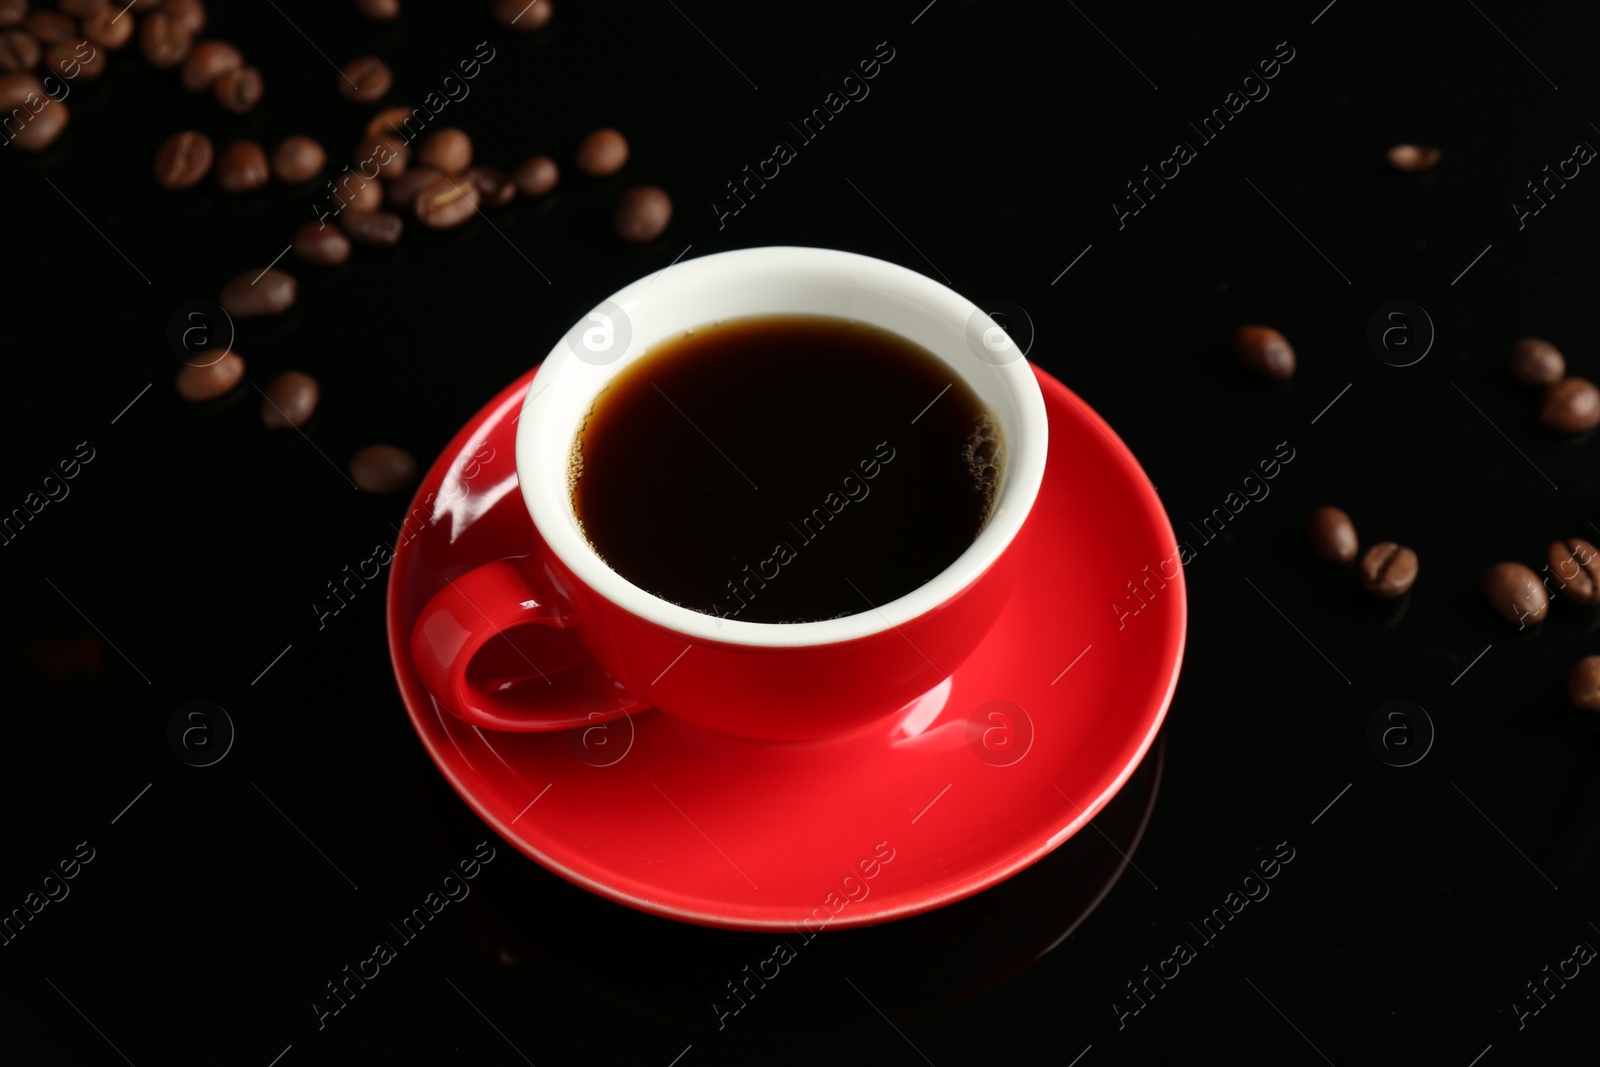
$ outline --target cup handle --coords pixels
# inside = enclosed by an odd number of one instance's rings
[[[521,560],[509,559],[485,564],[451,581],[434,595],[417,618],[411,641],[413,662],[422,681],[444,708],[471,725],[491,730],[525,732],[563,730],[598,723],[644,710],[650,706],[626,689],[592,660],[547,673],[537,665],[537,643],[531,643],[525,678],[501,680],[493,684],[469,676],[468,666],[484,647],[514,627],[539,626],[555,630],[567,629],[571,622],[550,604],[548,595],[534,587]]]

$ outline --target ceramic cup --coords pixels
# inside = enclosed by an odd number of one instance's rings
[[[748,738],[781,741],[812,740],[851,730],[889,715],[942,682],[977,646],[1005,604],[1023,554],[1015,549],[1043,479],[1047,450],[1046,409],[1032,368],[994,318],[944,285],[897,265],[842,251],[796,247],[767,247],[726,252],[678,263],[622,289],[581,321],[545,356],[518,417],[517,479],[534,528],[525,556],[491,562],[449,581],[424,608],[412,633],[412,650],[418,674],[445,709],[473,725],[492,730],[533,731],[569,729],[652,708],[700,726]],[[937,356],[996,415],[1006,451],[1000,484],[987,524],[968,548],[936,577],[900,598],[840,619],[793,624],[761,623],[714,617],[656,598],[609,568],[587,541],[575,517],[568,466],[579,427],[608,382],[653,348],[692,329],[729,319],[774,314],[816,314],[864,322],[900,334]],[[490,677],[471,666],[488,642],[513,638],[527,667],[520,678]],[[571,663],[574,635],[587,658]]]

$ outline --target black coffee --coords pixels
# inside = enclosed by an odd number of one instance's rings
[[[914,590],[944,570],[971,544],[987,520],[1005,458],[998,423],[965,383],[927,350],[886,330],[842,319],[788,315],[728,320],[662,344],[622,372],[597,399],[574,444],[572,479],[574,509],[592,546],[618,574],[660,598],[715,616],[769,624],[815,621],[863,613]]]

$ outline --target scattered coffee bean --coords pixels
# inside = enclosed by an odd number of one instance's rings
[[[553,14],[551,0],[495,0],[491,12],[494,21],[502,27],[520,32],[534,32],[548,24]]]
[[[237,386],[242,379],[245,368],[243,358],[230,351],[209,350],[198,355],[193,363],[186,364],[179,372],[175,381],[176,390],[184,400],[195,403],[205,402],[223,396]]]
[[[1388,160],[1395,169],[1405,173],[1415,173],[1427,171],[1437,164],[1442,154],[1439,147],[1407,144],[1399,144],[1388,150]]]
[[[103,2],[81,20],[81,31],[84,37],[95,45],[108,51],[119,51],[131,40],[135,27],[134,18],[120,16],[121,7]]]
[[[411,154],[409,146],[399,138],[381,135],[363,140],[356,148],[353,160],[358,171],[364,176],[380,178],[386,180],[396,179],[404,175],[409,165]]]
[[[139,25],[140,48],[143,56],[150,64],[160,69],[169,69],[175,67],[187,57],[193,45],[193,35],[181,27],[168,12],[158,10],[145,17]]]
[[[576,164],[579,171],[591,177],[606,177],[617,173],[625,164],[629,154],[628,142],[619,131],[609,128],[602,128],[592,132],[583,139],[578,148],[576,156]]]
[[[222,74],[212,84],[213,96],[224,108],[236,114],[245,114],[254,109],[264,93],[264,82],[259,70],[251,66],[245,66]]]
[[[313,221],[304,224],[296,233],[292,243],[292,249],[296,257],[302,261],[317,266],[337,266],[347,261],[351,252],[351,244],[347,237],[333,225],[319,221]]]
[[[642,186],[629,189],[620,199],[613,218],[614,230],[623,241],[636,244],[649,243],[661,235],[669,223],[672,212],[672,204],[667,192],[655,186]]]
[[[318,382],[308,374],[291,370],[277,376],[264,392],[261,414],[263,424],[268,430],[299,428],[309,421],[316,408],[320,393]]]
[[[1575,602],[1586,605],[1600,605],[1600,555],[1593,544],[1582,538],[1570,538],[1551,543],[1548,552],[1548,569],[1558,581],[1558,591]]]
[[[1364,589],[1373,596],[1392,599],[1404,595],[1414,584],[1418,571],[1418,558],[1413,550],[1391,541],[1373,545],[1362,558],[1359,569],[1360,580]]]
[[[28,152],[41,152],[55,142],[69,123],[70,113],[66,104],[46,97],[46,102],[13,137],[10,143],[20,150]]]
[[[244,56],[235,46],[223,41],[214,40],[198,43],[184,61],[181,72],[181,81],[184,88],[191,92],[201,92],[211,88],[216,79],[224,74],[244,66]]]
[[[0,0],[0,27],[8,28],[21,24],[27,16],[28,10],[28,0]]]
[[[1513,347],[1510,363],[1511,374],[1518,383],[1530,387],[1547,387],[1560,381],[1565,374],[1565,361],[1561,352],[1547,341],[1537,338],[1528,338],[1519,342]]]
[[[517,185],[522,194],[531,198],[543,197],[555,189],[559,180],[559,168],[553,159],[546,155],[537,155],[525,161],[517,167],[514,177]]]
[[[246,140],[237,140],[228,145],[217,159],[217,184],[226,192],[238,194],[257,190],[267,185],[270,177],[270,169],[266,153],[257,142]]]
[[[1569,676],[1568,685],[1568,695],[1573,705],[1580,710],[1600,712],[1600,655],[1592,655],[1582,659],[1577,663]]]
[[[390,445],[370,445],[357,452],[350,462],[350,473],[358,488],[366,492],[376,494],[392,494],[405,488],[415,481],[418,471],[416,460],[406,451]]]
[[[29,100],[43,101],[47,96],[43,84],[32,74],[25,72],[0,73],[0,112],[10,112],[27,104],[30,112],[33,110]]]
[[[42,59],[43,66],[52,73],[65,80],[80,79],[85,82],[95,80],[104,73],[107,62],[107,53],[97,49],[87,41],[81,39],[74,42],[62,42],[50,45],[44,51]]]
[[[174,22],[192,35],[197,35],[204,30],[207,19],[206,10],[201,0],[164,0],[161,6],[167,12]]]
[[[1520,628],[1530,623],[1536,624],[1545,618],[1549,607],[1549,595],[1536,573],[1524,565],[1516,562],[1502,562],[1491,568],[1484,579],[1484,592],[1493,607],[1506,619]]]
[[[389,136],[407,139],[405,132],[407,120],[412,119],[414,115],[413,109],[396,106],[382,109],[369,120],[364,132],[366,137],[371,138],[382,136]]]
[[[287,184],[299,184],[310,180],[320,173],[326,162],[324,149],[318,142],[308,136],[296,135],[285,139],[275,148],[271,160],[272,170],[277,179]]]
[[[157,183],[164,189],[173,190],[189,189],[203,179],[211,168],[214,156],[213,143],[202,133],[195,131],[186,131],[170,135],[162,144],[155,158],[154,171]]]
[[[392,73],[384,61],[375,56],[362,56],[352,61],[343,68],[336,84],[341,95],[350,100],[363,103],[372,103],[382,98],[389,90],[392,84]]]
[[[104,7],[108,5],[108,0],[59,0],[57,5],[61,12],[70,17],[80,19],[98,7]]]
[[[388,21],[397,18],[400,13],[400,5],[399,0],[356,0],[355,5],[359,13],[366,18],[373,21]]]
[[[294,277],[279,269],[255,270],[243,273],[227,283],[219,293],[218,304],[233,318],[251,318],[277,314],[287,310],[294,304],[297,294],[297,282]]]
[[[515,198],[517,187],[510,177],[498,168],[480,166],[467,169],[461,180],[472,183],[478,190],[481,205],[491,207],[500,207],[509,203]]]
[[[380,210],[345,210],[339,217],[339,224],[352,241],[367,247],[386,248],[397,244],[403,233],[404,223],[401,217],[391,212]]]
[[[1337,507],[1325,506],[1317,509],[1312,515],[1308,529],[1308,538],[1312,549],[1317,556],[1330,563],[1347,564],[1356,558],[1359,546],[1356,530],[1347,514]]]
[[[444,128],[426,138],[419,148],[417,158],[420,165],[427,166],[451,175],[461,174],[470,167],[473,156],[473,147],[470,137],[462,130],[455,128]]]
[[[58,12],[37,11],[29,15],[25,23],[27,31],[43,46],[70,40],[79,36],[76,24],[72,18]]]
[[[477,187],[465,178],[454,179],[446,175],[441,175],[419,193],[415,205],[416,217],[426,226],[436,229],[453,227],[469,219],[476,212],[480,197]]]
[[[1239,361],[1246,369],[1267,380],[1284,381],[1293,376],[1296,368],[1295,353],[1285,337],[1275,329],[1259,325],[1246,325],[1238,328],[1234,338],[1234,352]]]
[[[383,206],[384,193],[382,183],[375,179],[366,179],[358,174],[347,173],[336,184],[331,200],[341,212],[348,210],[367,212],[378,210]]]
[[[39,64],[43,52],[36,39],[27,31],[13,29],[0,34],[0,71],[11,72],[25,72],[34,70]]]
[[[1548,429],[1558,433],[1569,435],[1585,432],[1600,424],[1600,391],[1591,381],[1578,377],[1569,377],[1546,388],[1540,403],[1539,421]]]
[[[425,187],[440,176],[441,172],[431,167],[418,166],[409,168],[405,175],[387,184],[384,195],[384,201],[387,206],[399,211],[414,212],[417,196]]]

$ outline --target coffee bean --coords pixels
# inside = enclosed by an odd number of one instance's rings
[[[270,177],[270,169],[266,153],[257,142],[246,140],[237,140],[228,145],[217,159],[217,183],[226,192],[237,194],[253,191],[266,186]]]
[[[24,30],[8,30],[0,34],[0,71],[13,72],[25,72],[34,70],[39,64],[42,54],[41,46],[33,36]]]
[[[350,463],[350,473],[358,488],[366,492],[376,494],[392,494],[405,488],[415,481],[418,473],[417,462],[408,452],[393,446],[380,444],[367,446],[356,453]]]
[[[313,221],[304,224],[296,233],[292,243],[292,250],[298,259],[316,266],[336,266],[347,261],[351,252],[351,244],[347,237],[333,225],[318,221]]]
[[[440,176],[441,172],[432,167],[410,167],[405,175],[387,184],[384,195],[384,203],[397,211],[414,212],[417,195],[428,185]]]
[[[382,109],[370,119],[363,134],[369,138],[384,136],[396,137],[406,140],[406,121],[414,118],[414,110],[406,107],[395,106]]]
[[[214,153],[212,142],[202,133],[195,131],[186,131],[170,135],[162,144],[155,158],[154,169],[156,181],[162,188],[172,190],[188,189],[203,179],[212,167]]]
[[[302,427],[310,419],[316,408],[320,392],[318,382],[309,375],[293,370],[281,374],[265,389],[261,411],[262,424],[270,430]]]
[[[473,156],[473,147],[470,137],[462,130],[455,128],[444,128],[426,138],[419,148],[417,158],[420,165],[427,166],[451,175],[461,174],[470,167]]]
[[[108,0],[59,0],[57,5],[62,13],[73,18],[80,19],[97,8],[108,6]]]
[[[271,160],[273,175],[286,184],[299,184],[310,180],[320,173],[325,164],[325,151],[318,142],[308,136],[296,135],[283,139],[274,150]]]
[[[667,192],[655,186],[642,186],[629,189],[620,199],[613,218],[615,232],[624,241],[636,244],[649,243],[661,235],[669,223],[672,212],[672,204]]]
[[[392,73],[384,61],[375,56],[362,56],[352,61],[344,67],[336,84],[339,91],[346,99],[363,103],[376,102],[388,92],[392,84]]]
[[[297,294],[297,282],[294,277],[279,269],[254,269],[237,276],[225,285],[219,294],[218,303],[232,318],[252,318],[277,314],[287,310],[294,304]]]
[[[1312,515],[1308,529],[1308,537],[1312,550],[1325,561],[1342,565],[1350,562],[1356,557],[1359,546],[1356,530],[1347,514],[1337,507],[1325,506],[1317,509]]]
[[[31,74],[26,72],[0,73],[0,113],[8,113],[17,108],[26,107],[30,114],[38,109],[47,97],[43,84]]]
[[[28,16],[25,25],[29,33],[43,46],[62,42],[78,37],[77,26],[73,19],[58,12],[37,11]]]
[[[397,18],[400,13],[400,5],[399,0],[355,0],[355,5],[359,13],[366,18],[373,21],[388,21]]]
[[[498,207],[508,204],[515,196],[518,189],[510,177],[498,168],[479,166],[470,168],[462,176],[461,180],[472,183],[478,190],[481,206]]]
[[[190,92],[201,92],[211,88],[216,79],[224,74],[244,66],[244,56],[234,45],[223,41],[213,40],[197,44],[182,65],[181,80],[183,87]]]
[[[553,159],[546,155],[536,155],[523,162],[515,171],[515,181],[522,194],[531,198],[544,197],[556,188],[559,178],[559,168]]]
[[[1600,712],[1600,655],[1592,655],[1581,659],[1574,667],[1568,679],[1568,695],[1573,705],[1580,710]]]
[[[41,152],[55,142],[69,123],[70,115],[67,105],[46,96],[42,106],[14,136],[10,143],[23,152]]]
[[[408,168],[412,151],[404,141],[395,137],[382,135],[364,140],[356,147],[353,161],[362,176],[392,180],[403,176]]]
[[[416,217],[426,226],[436,229],[453,227],[471,218],[476,211],[480,198],[478,188],[465,178],[453,179],[447,175],[441,175],[419,193],[415,205]]]
[[[1491,568],[1485,578],[1483,587],[1486,596],[1497,612],[1520,628],[1530,623],[1536,624],[1544,619],[1549,609],[1549,594],[1535,572],[1522,564],[1514,562],[1502,562]]]
[[[601,128],[587,135],[579,145],[576,156],[576,164],[579,171],[591,177],[607,177],[621,170],[630,154],[627,141],[619,131],[609,128]]]
[[[143,13],[152,11],[162,6],[163,0],[131,0],[126,6],[131,10],[137,13]]]
[[[1548,569],[1558,581],[1558,591],[1575,602],[1586,605],[1600,604],[1600,554],[1593,544],[1580,537],[1551,543],[1548,552]]]
[[[222,396],[237,386],[242,379],[245,368],[243,358],[230,351],[208,350],[196,356],[194,362],[184,366],[176,376],[175,385],[178,393],[184,400],[195,403],[205,402]]]
[[[1510,371],[1516,382],[1529,387],[1547,387],[1560,381],[1565,374],[1565,361],[1561,352],[1547,341],[1537,338],[1527,338],[1513,346],[1510,363]]]
[[[260,71],[252,66],[245,66],[222,74],[212,83],[213,96],[224,108],[236,114],[245,114],[254,109],[264,93],[264,83]]]
[[[1267,380],[1284,381],[1293,376],[1297,365],[1294,351],[1284,336],[1275,329],[1259,325],[1246,325],[1238,328],[1234,338],[1234,352],[1239,361],[1246,369]]]
[[[1546,388],[1540,402],[1539,420],[1546,428],[1558,433],[1569,435],[1585,432],[1600,424],[1600,391],[1591,381],[1578,377],[1569,377]]]
[[[193,35],[198,35],[205,27],[207,20],[206,10],[201,0],[164,0],[161,6],[169,15],[175,23]]]
[[[1439,147],[1407,144],[1399,144],[1388,150],[1388,160],[1395,169],[1405,173],[1415,173],[1427,171],[1437,164],[1442,154]]]
[[[65,80],[81,79],[86,82],[96,80],[104,73],[107,63],[107,53],[96,48],[86,40],[80,39],[74,42],[62,42],[50,45],[44,50],[42,62],[47,70]]]
[[[160,69],[171,69],[184,61],[193,46],[193,35],[176,22],[168,12],[158,10],[145,17],[139,25],[140,48],[143,56],[150,64]]]
[[[383,207],[384,193],[382,183],[375,179],[367,179],[353,172],[347,172],[341,176],[334,186],[331,201],[340,212],[348,210],[363,212],[375,211]]]
[[[21,24],[27,16],[28,10],[28,0],[0,0],[0,28],[7,28]]]
[[[1373,545],[1362,558],[1359,569],[1360,580],[1364,589],[1373,596],[1392,599],[1404,595],[1414,584],[1418,571],[1418,558],[1413,550],[1391,541]]]
[[[135,27],[133,17],[120,17],[121,7],[103,2],[81,20],[81,31],[84,37],[94,44],[109,51],[119,51],[131,40]]]
[[[386,248],[397,244],[403,234],[404,223],[401,217],[391,212],[379,209],[367,211],[345,210],[339,217],[340,226],[352,241],[367,247]]]
[[[494,21],[505,28],[520,32],[534,32],[548,24],[553,14],[551,0],[495,0],[491,12]]]

